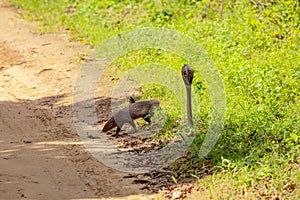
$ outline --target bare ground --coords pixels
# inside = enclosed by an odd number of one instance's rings
[[[89,48],[75,42],[69,41],[67,33],[53,34],[40,34],[35,25],[19,18],[16,9],[9,7],[0,0],[0,199],[79,199],[104,198],[116,199],[120,198],[131,199],[157,199],[153,195],[149,195],[149,190],[145,189],[145,185],[124,173],[112,169],[102,164],[92,157],[84,148],[75,130],[72,119],[72,101],[73,87],[80,64],[80,57],[89,52]]]

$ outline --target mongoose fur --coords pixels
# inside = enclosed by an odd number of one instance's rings
[[[107,121],[102,130],[104,132],[106,132],[116,127],[117,127],[116,133],[115,135],[116,137],[119,133],[122,127],[125,123],[129,123],[135,130],[136,131],[137,130],[133,120],[140,118],[142,118],[149,123],[151,123],[151,121],[150,117],[152,117],[154,113],[154,108],[159,106],[160,102],[156,99],[140,101],[136,102],[134,100],[130,99],[131,104],[128,106],[122,109],[116,113]]]

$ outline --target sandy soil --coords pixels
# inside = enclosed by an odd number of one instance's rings
[[[150,191],[143,189],[143,184],[134,184],[134,180],[130,178],[124,178],[125,174],[109,168],[94,159],[83,147],[73,125],[71,107],[74,82],[80,65],[80,57],[89,51],[88,48],[77,43],[69,41],[67,33],[53,34],[40,34],[35,25],[19,18],[16,9],[7,6],[0,0],[0,199],[78,199],[103,198],[150,199],[155,198],[146,195]]]

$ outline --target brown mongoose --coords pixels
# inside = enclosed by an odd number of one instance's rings
[[[134,120],[140,118],[142,118],[150,124],[151,123],[151,119],[149,119],[153,116],[154,112],[154,108],[159,106],[160,102],[155,99],[151,99],[153,100],[147,100],[135,102],[134,99],[130,105],[122,109],[116,113],[107,121],[102,130],[103,132],[107,132],[115,127],[117,127],[116,133],[114,136],[118,135],[122,127],[125,123],[128,123],[137,131],[136,127],[133,121]]]

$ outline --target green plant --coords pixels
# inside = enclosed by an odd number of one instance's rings
[[[224,131],[217,144],[205,160],[200,160],[197,155],[208,128],[211,105],[209,97],[209,92],[201,76],[201,72],[196,72],[193,87],[199,101],[200,112],[196,114],[198,135],[185,159],[174,164],[174,170],[177,174],[176,181],[191,174],[197,175],[204,165],[208,163],[208,174],[214,174],[204,179],[200,179],[200,186],[207,197],[216,198],[239,199],[250,198],[277,198],[295,199],[299,198],[300,178],[299,169],[300,152],[299,148],[300,118],[300,59],[299,55],[300,43],[300,7],[298,1],[290,0],[267,0],[263,1],[251,0],[246,1],[236,0],[228,1],[190,0],[156,1],[139,0],[133,1],[87,1],[69,0],[61,1],[33,0],[11,0],[12,3],[22,9],[23,16],[41,22],[41,28],[45,31],[53,31],[64,28],[70,31],[73,38],[86,44],[97,45],[111,36],[121,32],[143,27],[156,27],[177,30],[196,39],[199,44],[203,46],[219,70],[225,85],[227,98],[227,110]],[[113,62],[111,69],[117,72],[114,76],[120,79],[125,71],[135,66],[153,62],[170,67],[180,73],[180,69],[186,61],[175,54],[177,52],[166,52],[160,49],[143,49],[131,53]],[[161,137],[171,137],[179,128],[182,118],[179,106],[171,91],[156,85],[145,85],[140,90],[142,99],[153,98],[160,98],[167,114],[168,119],[161,133]]]

